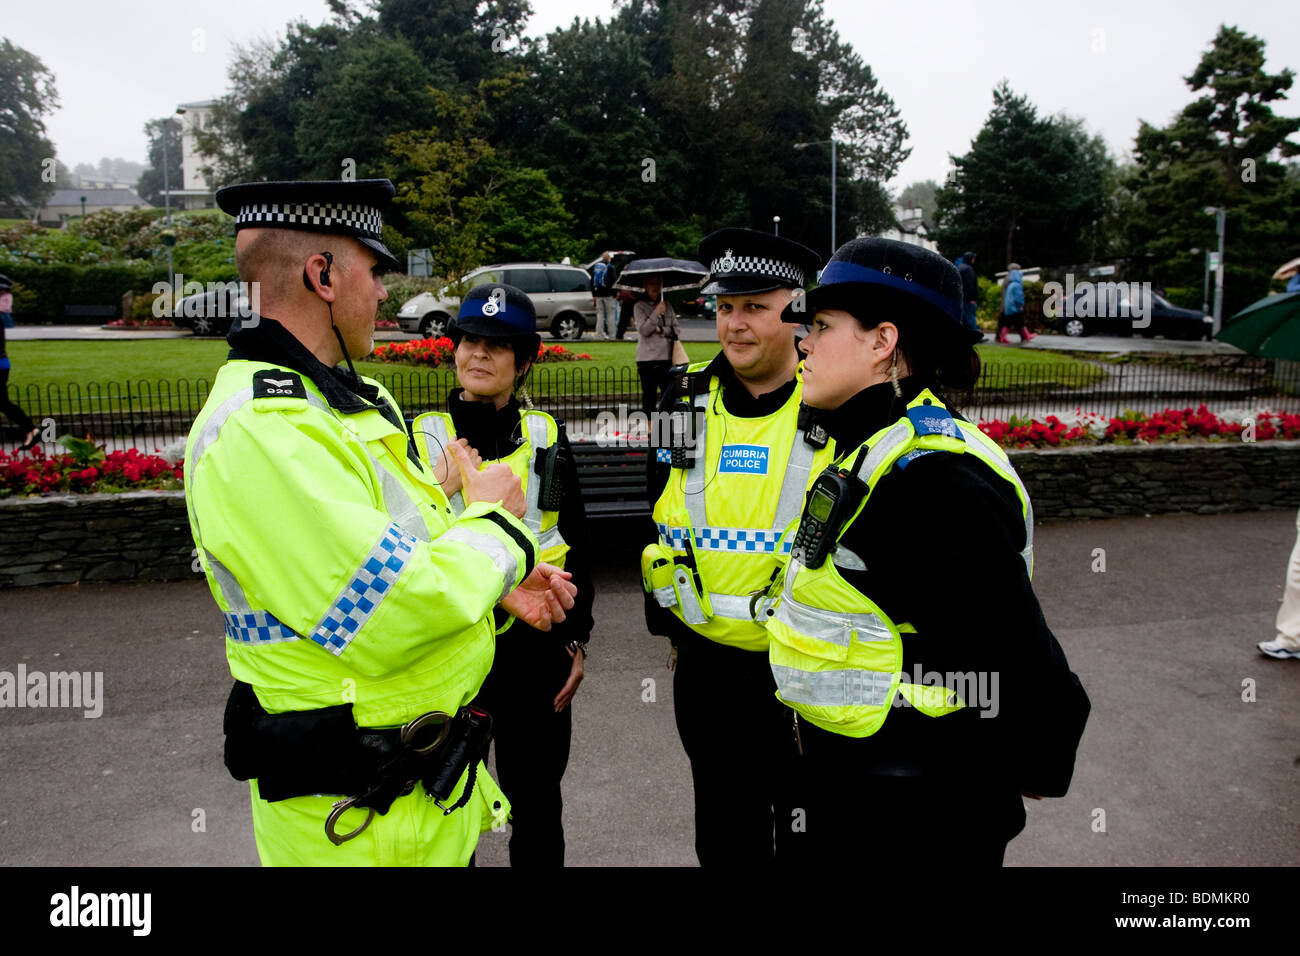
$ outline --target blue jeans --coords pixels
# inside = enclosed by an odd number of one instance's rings
[[[966,327],[972,330],[978,330],[977,315],[977,303],[971,302],[964,303],[963,316]]]

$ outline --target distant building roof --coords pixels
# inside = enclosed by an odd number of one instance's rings
[[[56,189],[49,199],[45,201],[44,206],[79,206],[82,198],[86,198],[86,207],[129,205],[149,206],[133,189],[113,188],[80,188],[78,189]]]
[[[180,108],[188,109],[193,108],[197,109],[202,108],[211,108],[217,104],[217,100],[213,99],[208,100],[197,101],[179,104]]]

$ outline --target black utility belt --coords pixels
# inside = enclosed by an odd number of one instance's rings
[[[472,704],[451,715],[436,711],[424,713],[400,728],[366,728],[355,725],[351,703],[313,710],[269,714],[260,704],[251,685],[236,680],[227,705],[224,722],[226,766],[236,780],[257,779],[260,797],[271,802],[312,794],[337,794],[346,798],[335,803],[324,829],[336,846],[358,835],[369,825],[375,813],[386,814],[397,797],[411,793],[417,781],[445,815],[465,805],[473,793],[478,762],[485,757],[491,737],[492,715]],[[338,835],[333,827],[344,812],[355,807],[370,810],[365,823],[350,833]],[[449,807],[444,805],[467,768],[470,775],[462,796]]]

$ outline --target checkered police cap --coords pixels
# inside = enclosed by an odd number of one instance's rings
[[[782,288],[800,288],[815,275],[820,259],[817,253],[799,243],[767,233],[741,228],[726,228],[712,233],[701,242],[699,252],[701,261],[709,264],[710,272],[708,284],[701,290],[703,294],[733,294],[756,293]]]
[[[350,236],[370,248],[391,268],[398,268],[397,261],[382,242],[383,210],[396,191],[388,179],[362,180],[299,181],[247,183],[229,186],[217,191],[216,200],[220,208],[234,217],[236,231],[245,228],[283,228]]]

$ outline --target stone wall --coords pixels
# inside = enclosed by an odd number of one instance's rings
[[[1225,441],[1216,443],[1116,446],[1085,446],[1044,451],[1016,450],[1008,454],[1030,493],[1036,519],[1099,517],[1179,512],[1203,514],[1268,509],[1292,509],[1300,507],[1300,441],[1239,442]]]
[[[1093,446],[1043,451],[1011,451],[1010,457],[1030,492],[1037,520],[1180,512],[1207,513],[1300,507],[1300,442],[1225,443],[1143,446]],[[192,543],[182,491],[101,495],[0,499],[0,587],[110,580],[179,580],[195,575]]]
[[[175,580],[194,576],[191,538],[183,492],[177,491],[0,499],[0,587],[114,580]]]

